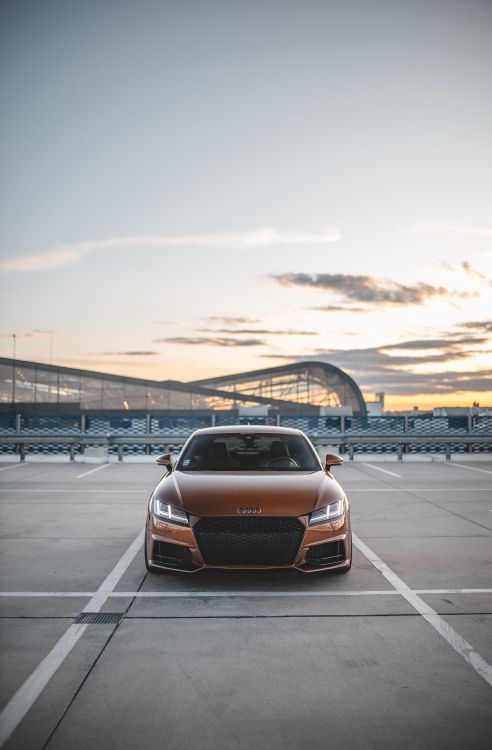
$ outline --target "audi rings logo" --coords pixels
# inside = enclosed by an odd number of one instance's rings
[[[243,515],[256,515],[261,514],[261,508],[257,507],[240,507],[237,509],[237,513]]]

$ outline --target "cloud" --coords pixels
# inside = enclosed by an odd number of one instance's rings
[[[200,319],[210,324],[240,325],[245,325],[250,324],[252,325],[261,323],[261,320],[252,318],[244,317],[216,316],[211,316]]]
[[[37,254],[18,258],[14,258],[0,261],[0,271],[5,272],[24,272],[50,270],[72,264],[78,261],[85,253],[75,246],[71,247],[59,247],[47,253]]]
[[[105,352],[101,352],[89,353],[89,356],[152,356],[161,354],[161,352],[140,350],[135,350],[133,351]]]
[[[478,373],[474,371],[467,372],[459,371],[449,371],[419,375],[402,375],[391,373],[387,376],[386,387],[391,393],[399,395],[415,395],[424,393],[443,394],[452,394],[458,391],[465,391],[486,392],[492,390],[492,370],[485,370]]]
[[[492,320],[488,320],[486,321],[472,321],[461,323],[456,327],[461,328],[470,329],[478,332],[487,333],[492,333]]]
[[[202,328],[196,330],[199,332],[211,332],[215,333],[238,334],[276,335],[303,336],[319,335],[319,332],[314,331],[296,330],[287,329],[283,330],[240,328],[220,328],[216,329]]]
[[[458,391],[486,392],[492,390],[492,370],[485,370],[479,373],[475,371],[468,372],[456,371],[449,371],[419,375],[402,375],[391,373],[387,376],[385,388],[393,394],[400,395],[415,395],[424,393],[443,394],[452,394]]]
[[[492,390],[492,370],[473,371],[458,371],[452,370],[427,373],[415,373],[407,369],[392,369],[389,364],[382,362],[380,368],[374,366],[368,368],[365,361],[359,350],[354,350],[357,354],[350,363],[345,362],[333,353],[308,357],[304,356],[299,358],[278,354],[263,354],[258,356],[267,359],[274,359],[292,362],[301,359],[319,360],[340,367],[351,375],[362,389],[367,392],[377,392],[384,391],[393,395],[444,394],[452,394],[458,391],[467,391],[486,392]]]
[[[406,341],[395,344],[387,345],[380,347],[380,350],[396,350],[401,349],[405,350],[410,349],[416,350],[431,349],[440,349],[445,348],[451,355],[454,350],[463,346],[476,345],[484,343],[489,339],[472,336],[459,338],[421,339]]]
[[[407,229],[405,233],[414,234],[449,234],[457,236],[463,236],[471,238],[486,239],[492,237],[492,227],[459,223],[442,223],[436,222],[434,223],[424,223],[416,225]]]
[[[324,306],[317,306],[306,308],[306,309],[314,311],[331,312],[354,312],[359,313],[366,312],[370,312],[372,308],[368,307],[345,306],[337,305],[328,305]]]
[[[437,287],[422,282],[412,285],[404,285],[396,281],[371,277],[363,275],[333,274],[322,273],[318,274],[294,273],[286,273],[282,274],[274,274],[269,277],[282,286],[289,286],[308,287],[323,290],[333,291],[348,300],[384,306],[389,305],[419,305],[434,297],[449,297],[453,298],[475,296],[474,293],[451,291],[443,287]]]
[[[223,249],[261,248],[288,245],[322,245],[341,240],[341,233],[337,227],[332,226],[318,232],[297,232],[281,231],[271,227],[262,227],[246,231],[191,235],[149,235],[93,240],[72,244],[61,244],[44,253],[9,259],[0,262],[0,272],[26,272],[52,270],[76,263],[89,254],[105,250],[115,250],[177,247]]]
[[[485,283],[492,286],[492,278],[488,277],[484,274],[476,269],[467,261],[463,261],[461,264],[462,269],[472,278],[476,279],[481,282]]]
[[[488,341],[491,337],[481,336],[460,336],[456,339],[456,333],[451,333],[448,338],[444,337],[432,339],[417,339],[365,348],[323,350],[317,349],[308,354],[279,354],[275,352],[258,355],[263,358],[292,361],[311,359],[322,361],[336,366],[349,373],[365,391],[386,391],[395,395],[408,395],[426,393],[445,394],[460,391],[471,391],[484,392],[492,389],[491,370],[474,370],[464,371],[452,370],[442,371],[442,366],[454,361],[465,361],[477,354],[484,354],[483,350],[472,348]],[[417,370],[424,365],[428,365],[425,374]],[[413,354],[404,354],[405,351],[419,351],[425,353]]]
[[[262,321],[258,319],[243,317],[221,316],[211,316],[200,319],[212,325],[220,325],[224,327],[211,327],[197,328],[196,331],[200,333],[215,333],[241,335],[266,335],[293,336],[297,335],[302,336],[319,335],[318,331],[305,330],[258,328]]]
[[[400,374],[401,368],[407,369],[420,365],[427,365],[433,363],[444,363],[470,357],[474,352],[462,350],[445,351],[438,354],[412,355],[391,355],[386,353],[390,346],[384,346],[364,349],[340,350],[317,350],[318,356],[331,358],[332,363],[344,369],[355,370],[359,369],[367,373],[376,374],[385,374],[396,369]]]
[[[227,337],[219,337],[215,338],[209,337],[195,337],[179,336],[174,337],[155,339],[153,343],[169,343],[196,346],[203,345],[209,346],[232,347],[247,347],[264,346],[267,344],[264,340],[256,338],[238,339]]]
[[[356,378],[358,382],[361,373],[368,375],[385,375],[393,370],[399,373],[403,367],[407,368],[407,374],[412,366],[425,364],[446,362],[458,359],[464,359],[470,356],[475,352],[443,352],[439,354],[410,356],[396,355],[390,355],[385,353],[389,346],[371,348],[363,349],[329,350],[319,348],[314,350],[309,354],[264,354],[259,356],[292,361],[296,360],[317,359],[328,362],[348,371],[358,373]]]

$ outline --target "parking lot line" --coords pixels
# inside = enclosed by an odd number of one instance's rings
[[[109,466],[109,463],[106,463],[87,471],[75,476],[76,479],[79,479],[94,473]]]
[[[51,678],[80,639],[88,626],[84,624],[78,625],[72,624],[34,671],[17,691],[0,714],[0,746],[6,742],[37,699]],[[98,612],[107,599],[109,594],[117,584],[143,545],[144,535],[144,529],[142,529],[87,604],[83,611]]]
[[[25,598],[46,597],[73,597],[88,598],[94,596],[96,592],[69,592],[27,591],[15,591],[11,592],[8,591],[4,592],[0,592],[0,597],[7,597],[20,598],[27,597]]]
[[[295,597],[318,596],[375,596],[400,595],[400,591],[394,589],[370,590],[273,590],[269,591],[251,590],[206,591],[202,590],[157,591],[111,591],[107,593],[108,598],[147,598],[232,597]],[[32,591],[6,591],[0,593],[0,597],[9,598],[62,598],[66,597],[87,598],[94,597],[97,592],[64,592]],[[439,589],[410,589],[413,593],[429,595],[442,594],[487,594],[492,593],[492,588],[443,588]]]
[[[40,489],[36,488],[36,495],[41,493],[48,494],[60,493],[67,494],[129,494],[142,493],[142,490],[115,490],[93,489],[60,489],[52,488],[54,489]],[[33,489],[0,489],[0,493],[16,493],[33,494]]]
[[[196,597],[200,598],[229,597],[299,597],[322,596],[374,596],[401,595],[401,592],[395,589],[385,589],[381,590],[350,590],[328,591],[324,590],[298,591],[177,591],[118,592],[113,592],[110,597],[163,598],[189,598]],[[415,593],[424,594],[492,593],[492,589],[428,589],[423,590],[411,590]]]
[[[399,492],[464,492],[468,493],[473,492],[492,492],[492,487],[480,488],[446,487],[423,488],[421,487],[406,487],[376,488],[350,488],[345,485],[344,486],[346,490],[351,493],[357,492],[376,493],[383,493],[388,492],[392,493]]]
[[[448,643],[492,688],[492,668],[475,649],[423,600],[372,550],[357,536],[353,533],[353,544],[374,566],[414,608]]]
[[[253,591],[255,590],[243,591],[236,590],[230,591],[158,591],[136,592],[135,596],[141,598],[192,598],[196,597],[201,598],[215,598],[219,597],[223,598],[260,597],[294,597],[325,596],[374,596],[390,594],[390,595],[399,593],[388,588],[388,590],[360,590],[352,591],[348,590],[338,591],[328,591],[324,590],[308,591]],[[129,596],[129,592],[114,592],[114,597]]]
[[[376,466],[372,464],[364,462],[360,463],[365,466],[376,470],[397,478],[402,478],[402,475],[383,468],[381,467]]]
[[[452,462],[448,464],[454,467],[457,467],[472,471],[483,473],[490,474],[492,475],[492,471],[480,468],[467,466],[459,463]]]
[[[471,594],[492,593],[492,588],[450,588],[448,589],[412,589],[413,593],[420,594],[430,595],[435,594]]]

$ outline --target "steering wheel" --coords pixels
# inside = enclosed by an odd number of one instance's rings
[[[279,456],[274,458],[267,462],[265,468],[273,468],[277,467],[279,468],[296,467],[300,467],[297,461],[290,457],[284,456]]]

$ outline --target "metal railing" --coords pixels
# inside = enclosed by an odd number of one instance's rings
[[[240,417],[237,413],[225,412],[183,415],[130,414],[126,412],[118,414],[64,415],[0,415],[0,453],[16,455],[23,461],[28,453],[68,454],[72,461],[77,454],[84,454],[89,447],[98,447],[122,460],[125,455],[149,455],[166,452],[177,453],[193,430],[208,426],[224,426],[238,423],[276,425],[301,429],[308,435],[320,453],[327,447],[334,448],[352,460],[355,454],[364,452],[395,453],[400,461],[406,453],[445,453],[448,460],[453,452],[466,453],[492,453],[492,417],[475,415],[455,417],[406,416],[360,417],[299,417],[288,415],[280,415],[265,417]]]

